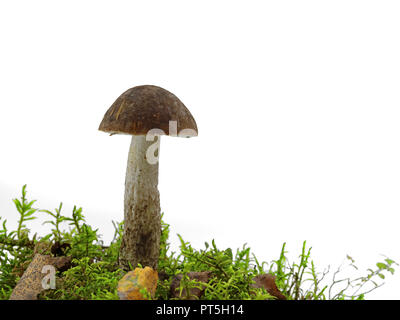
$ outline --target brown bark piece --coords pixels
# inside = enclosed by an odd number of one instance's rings
[[[201,297],[204,293],[205,287],[199,288],[193,288],[189,289],[189,295],[186,291],[186,289],[183,289],[181,295],[179,290],[180,282],[184,276],[181,274],[177,274],[174,278],[171,283],[170,290],[171,297],[175,298],[192,300],[196,300]],[[205,271],[203,272],[190,272],[186,275],[188,275],[189,279],[207,283],[211,277],[211,271]]]
[[[57,269],[61,271],[68,269],[71,265],[71,257],[53,257],[46,255],[36,254],[18,282],[13,291],[10,297],[10,300],[37,300],[38,294],[44,291],[42,284],[42,280],[47,274],[42,272],[43,267],[47,265],[52,265]]]
[[[263,288],[271,295],[275,297],[279,300],[286,300],[286,297],[280,292],[275,283],[276,277],[271,274],[260,274],[253,278],[253,281],[255,281],[255,283],[251,284],[251,287],[256,288]]]

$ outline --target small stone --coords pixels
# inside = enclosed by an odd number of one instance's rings
[[[279,300],[286,300],[286,298],[280,291],[277,287],[275,282],[276,278],[276,277],[271,274],[260,274],[253,278],[254,283],[250,285],[253,288],[264,288],[270,295],[275,297]]]
[[[71,257],[53,257],[46,255],[36,254],[25,271],[15,287],[10,297],[10,300],[37,300],[38,294],[45,290],[46,290],[43,286],[42,280],[48,273],[42,271],[45,271],[44,267],[49,265],[60,271],[63,271],[67,269],[71,266]]]
[[[176,298],[190,300],[197,300],[203,295],[205,290],[205,286],[199,286],[202,288],[190,288],[189,295],[184,287],[180,295],[180,288],[179,290],[181,279],[182,281],[183,275],[179,274],[174,277],[171,283],[170,290],[170,294],[172,298]],[[206,283],[210,280],[211,276],[211,271],[204,271],[202,272],[192,272],[186,273],[190,280],[194,280]]]
[[[157,286],[158,276],[158,272],[149,267],[144,268],[137,268],[133,271],[128,272],[118,283],[117,291],[119,296],[120,300],[147,300],[148,298],[143,295],[140,291],[142,289],[146,289],[150,294],[153,299]]]

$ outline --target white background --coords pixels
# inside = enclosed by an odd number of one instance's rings
[[[199,137],[188,139],[165,137],[161,140],[159,189],[165,220],[171,224],[172,249],[177,250],[177,232],[197,248],[214,238],[220,248],[237,248],[247,243],[260,260],[270,261],[278,258],[282,243],[286,242],[290,257],[297,258],[303,240],[313,247],[312,255],[320,272],[328,265],[338,266],[348,253],[354,258],[362,274],[385,255],[399,261],[400,163],[400,97],[399,93],[400,77],[400,4],[395,1],[78,1],[1,1],[0,8],[0,215],[8,220],[9,228],[16,225],[17,215],[11,200],[20,196],[21,185],[28,184],[28,198],[38,200],[36,207],[54,209],[62,200],[65,214],[70,214],[74,204],[83,207],[87,222],[99,228],[106,242],[111,240],[113,233],[111,220],[122,221],[125,171],[130,136],[110,136],[97,130],[105,111],[124,90],[137,85],[152,84],[160,86],[176,94],[191,111],[199,126]],[[399,299],[400,273],[399,269],[395,275],[386,279],[386,284],[369,295],[370,299]],[[30,224],[32,231],[40,233],[49,229],[40,220]]]

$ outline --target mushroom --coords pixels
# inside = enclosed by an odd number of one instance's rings
[[[161,135],[165,135],[185,137],[197,136],[197,125],[191,113],[175,95],[164,89],[153,85],[144,85],[131,88],[118,97],[105,114],[98,130],[114,134],[127,134],[132,135],[128,158],[125,182],[124,209],[124,231],[119,256],[119,264],[122,269],[127,270],[134,268],[139,264],[156,269],[158,264],[161,229],[160,202],[158,187],[158,168],[159,147]]]

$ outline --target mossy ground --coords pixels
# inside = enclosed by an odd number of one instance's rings
[[[246,245],[234,251],[230,248],[220,249],[213,240],[202,249],[196,249],[178,235],[180,242],[180,252],[171,252],[169,244],[169,225],[162,220],[162,236],[158,271],[161,276],[154,299],[171,300],[170,287],[173,278],[178,274],[184,274],[179,287],[187,289],[201,285],[206,287],[201,299],[207,300],[246,299],[274,299],[263,289],[251,289],[252,280],[256,275],[267,273],[275,275],[278,288],[290,300],[304,299],[311,300],[322,300],[365,299],[365,295],[381,286],[380,281],[385,278],[385,273],[393,274],[396,263],[387,257],[364,274],[353,279],[346,277],[340,278],[340,269],[332,273],[332,280],[327,282],[329,271],[318,272],[311,257],[311,250],[304,241],[298,262],[290,263],[287,257],[284,243],[280,255],[270,263],[259,262]],[[13,200],[19,215],[17,230],[7,230],[7,220],[2,221],[0,232],[0,299],[8,299],[14,287],[36,253],[55,255],[66,255],[72,257],[72,267],[65,271],[57,273],[56,289],[49,289],[40,294],[39,299],[82,300],[98,299],[103,300],[118,300],[117,285],[125,272],[117,267],[118,255],[123,229],[123,223],[112,222],[115,230],[113,239],[108,247],[103,245],[97,230],[86,223],[81,208],[74,207],[71,217],[62,215],[62,204],[53,211],[37,209],[33,207],[35,200],[29,202],[26,197],[26,186],[23,186],[21,198]],[[31,238],[30,231],[25,224],[29,221],[37,218],[40,212],[51,218],[43,223],[52,225],[51,233],[39,237],[35,234]],[[199,283],[184,276],[193,271],[211,271],[213,276],[208,283]],[[348,266],[355,267],[354,260],[347,255]]]

